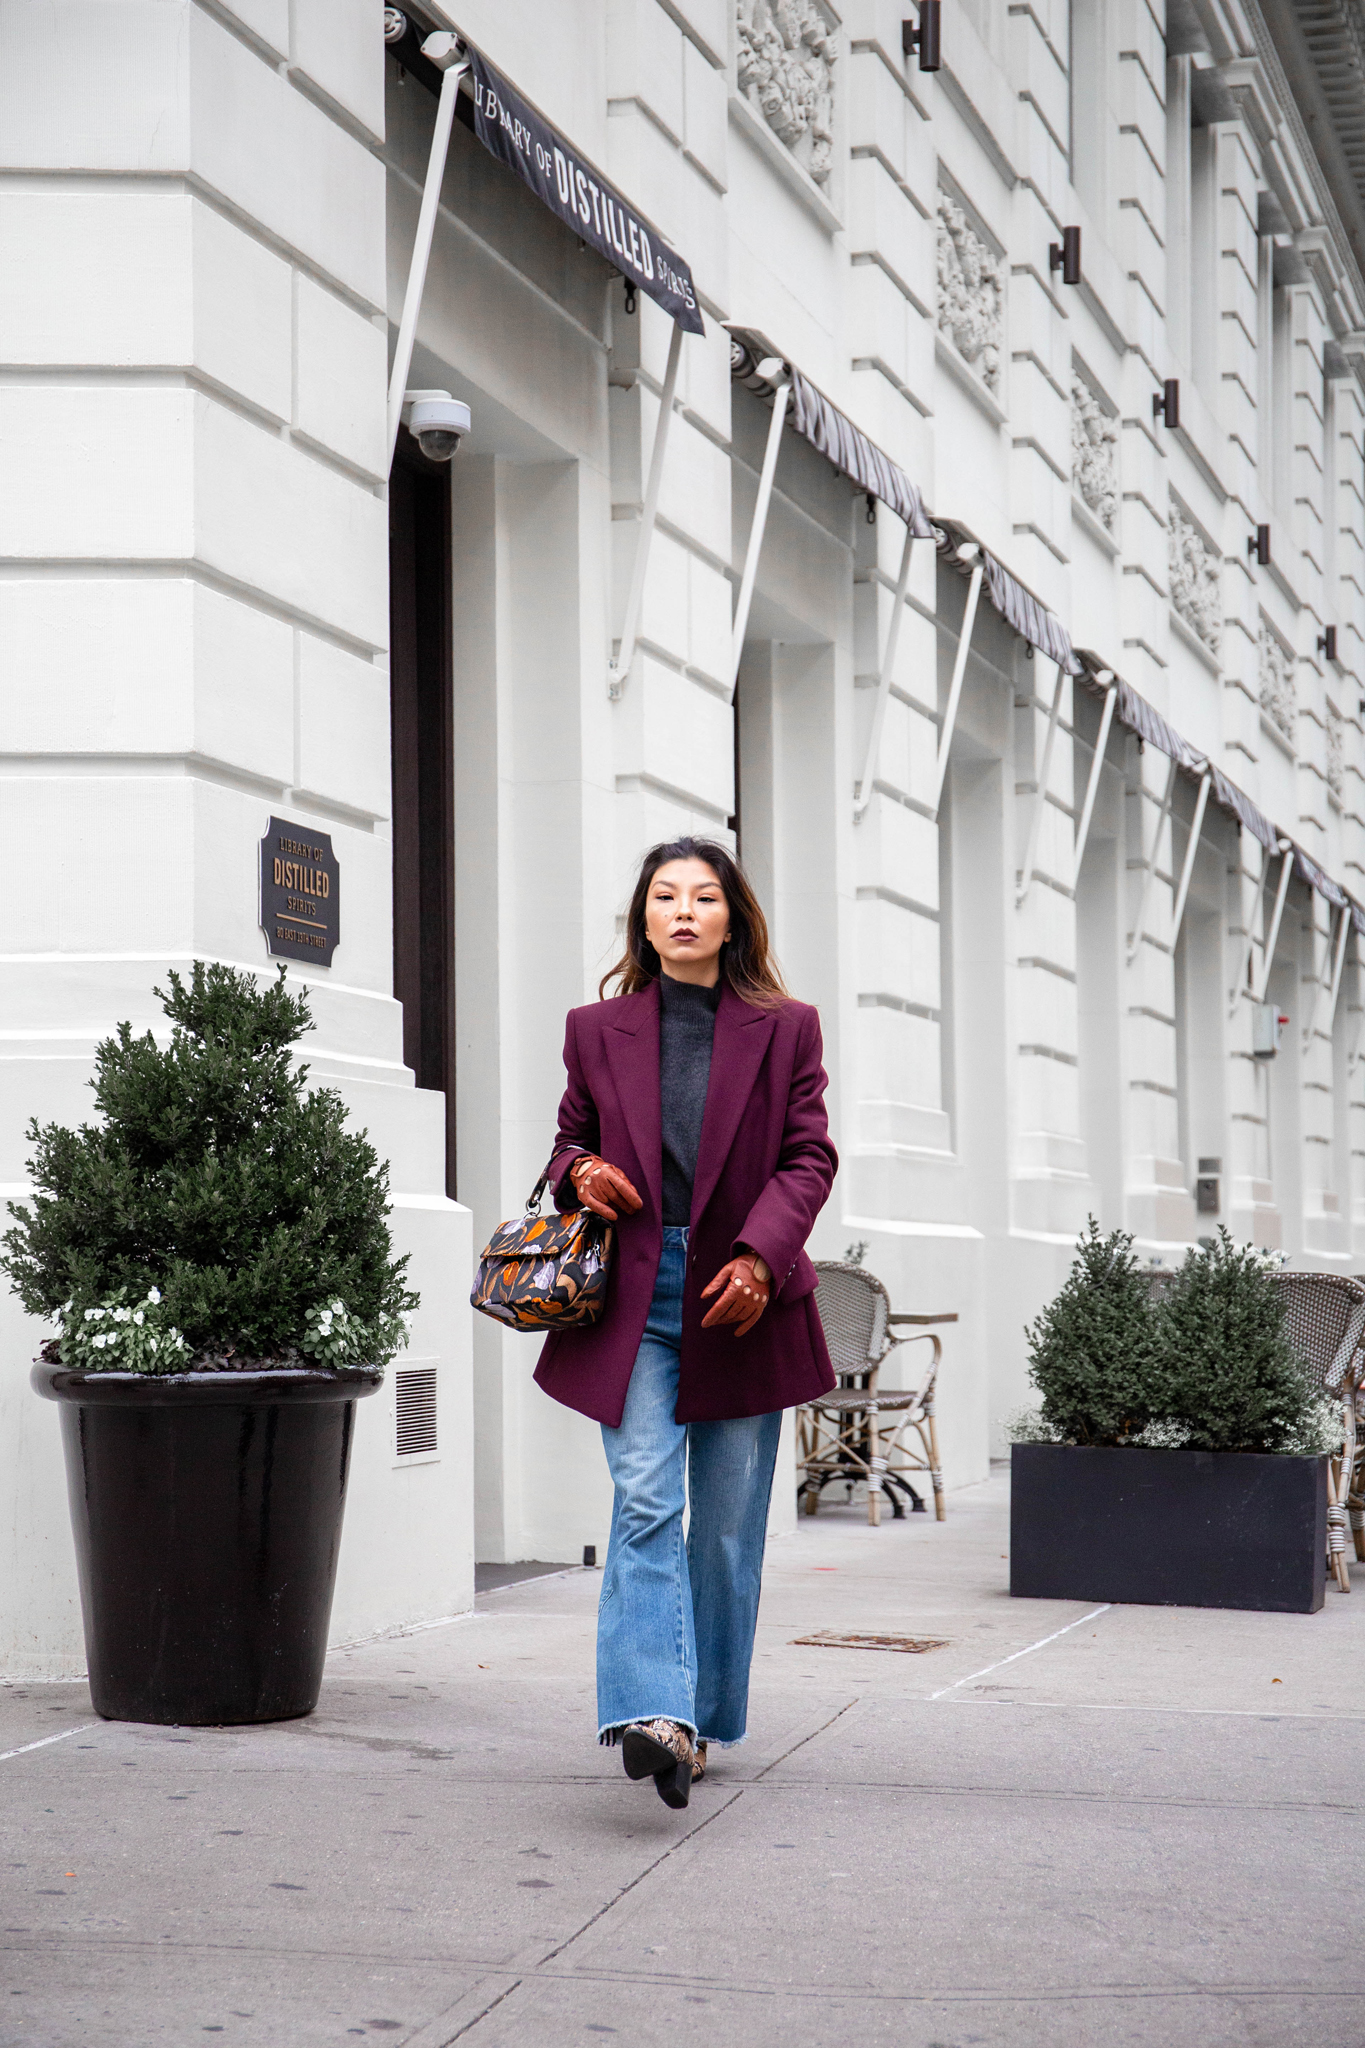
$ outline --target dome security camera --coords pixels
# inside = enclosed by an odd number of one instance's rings
[[[463,437],[471,430],[471,410],[465,402],[456,400],[445,390],[423,390],[405,392],[403,418],[424,455],[431,461],[446,462],[453,458]]]

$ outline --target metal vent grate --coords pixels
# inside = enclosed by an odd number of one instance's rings
[[[437,1367],[399,1369],[395,1374],[396,1420],[396,1452],[399,1457],[435,1454],[438,1446],[437,1423]]]

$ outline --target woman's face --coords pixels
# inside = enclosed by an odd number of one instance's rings
[[[710,987],[718,981],[720,949],[730,936],[730,910],[714,869],[696,858],[669,861],[655,872],[648,889],[645,911],[646,934],[659,955],[664,971],[674,978]]]

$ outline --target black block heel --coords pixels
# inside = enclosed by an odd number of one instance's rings
[[[627,1776],[634,1780],[639,1780],[651,1775],[671,1774],[678,1761],[674,1752],[665,1744],[657,1740],[640,1727],[628,1727],[623,1734],[621,1742],[624,1769]]]
[[[654,1772],[654,1780],[659,1796],[669,1808],[679,1810],[688,1807],[692,1782],[692,1765],[690,1761],[676,1762],[671,1768]]]
[[[657,1739],[646,1726],[635,1725],[624,1729],[621,1740],[623,1764],[627,1777],[637,1781],[652,1775],[660,1797],[669,1808],[680,1809],[688,1806],[693,1773],[693,1757],[680,1759],[669,1745]]]

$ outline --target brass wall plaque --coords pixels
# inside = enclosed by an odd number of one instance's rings
[[[265,836],[260,843],[260,921],[270,955],[329,966],[339,938],[339,864],[333,852],[330,836],[307,826],[272,816]]]

